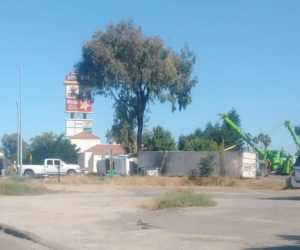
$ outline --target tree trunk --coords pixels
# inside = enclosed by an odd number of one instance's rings
[[[142,146],[143,142],[142,139],[143,125],[144,119],[143,121],[144,116],[144,112],[139,112],[137,116],[137,125],[138,129],[137,130],[137,152],[142,151],[143,147]]]
[[[141,82],[139,92],[137,93],[138,101],[137,120],[138,131],[137,132],[137,152],[142,151],[143,149],[143,138],[142,140],[144,121],[144,114],[146,106],[149,97],[150,91],[148,87],[145,93],[142,87],[142,76],[141,78]]]

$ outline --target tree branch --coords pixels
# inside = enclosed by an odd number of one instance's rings
[[[132,105],[122,98],[121,98],[120,94],[118,97],[119,98],[117,98],[112,89],[109,89],[111,95],[115,101],[116,102],[121,102],[126,105],[126,106],[134,109],[135,107],[136,106]]]

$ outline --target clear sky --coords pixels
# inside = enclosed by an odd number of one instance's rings
[[[254,136],[261,132],[271,136],[273,149],[283,148],[292,153],[297,151],[289,131],[282,125],[285,120],[290,120],[293,125],[300,125],[300,7],[300,0],[237,0],[233,1],[223,0],[191,0],[187,1],[163,0],[128,1],[70,0],[1,0],[0,5],[1,12],[0,19],[0,81],[1,91],[0,104],[1,110],[0,137],[5,133],[9,134],[17,132],[17,104],[19,99],[20,65],[24,63],[23,80],[23,137],[27,142],[31,138],[44,132],[64,133],[64,120],[68,115],[64,113],[65,103],[65,91],[63,83],[65,75],[72,70],[75,63],[80,60],[82,43],[90,38],[97,28],[103,29],[111,22],[116,23],[123,19],[133,19],[136,25],[141,27],[144,35],[159,36],[165,41],[166,46],[171,47],[177,51],[187,42],[198,57],[194,72],[200,82],[193,90],[193,102],[182,112],[171,112],[171,104],[155,104],[150,107],[150,119],[147,125],[148,129],[160,125],[172,132],[173,136],[177,139],[179,135],[191,133],[197,128],[204,129],[207,122],[221,122],[218,114],[235,108],[241,119],[243,129]],[[105,140],[106,131],[111,127],[113,119],[112,102],[102,97],[97,97],[93,106],[94,114],[90,117],[94,119],[93,133]]]

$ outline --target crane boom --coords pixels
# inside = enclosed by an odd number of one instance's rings
[[[281,174],[289,174],[292,168],[292,164],[291,157],[287,155],[285,151],[281,150],[267,150],[263,149],[261,150],[255,142],[253,138],[250,134],[245,132],[228,117],[227,113],[222,113],[220,115],[226,123],[234,129],[260,156],[260,163],[265,164],[267,168]],[[297,136],[293,128],[289,131],[294,131],[294,133],[291,132],[296,143],[300,151],[300,140]]]
[[[232,127],[249,145],[258,153],[263,156],[265,156],[264,151],[260,150],[259,148],[254,141],[252,136],[248,133],[245,132],[238,126],[228,117],[227,113],[220,114],[220,115],[226,123]]]
[[[300,140],[298,136],[295,131],[294,127],[292,126],[290,121],[285,121],[284,123],[286,127],[287,127],[291,134],[293,138],[296,145],[297,145],[298,151],[300,151]]]

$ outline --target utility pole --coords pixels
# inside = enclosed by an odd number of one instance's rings
[[[20,69],[20,95],[19,106],[20,104],[19,121],[20,139],[19,144],[20,142],[20,150],[19,154],[20,160],[20,176],[22,173],[22,169],[23,157],[22,136],[22,93],[23,75],[23,64],[21,64]]]
[[[20,153],[19,149],[20,151],[20,144],[19,129],[19,111],[18,102],[16,102],[17,114],[17,166],[19,166],[20,158],[19,151]]]

